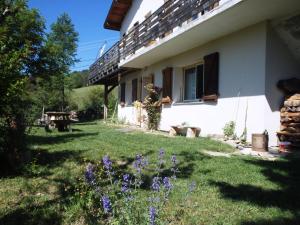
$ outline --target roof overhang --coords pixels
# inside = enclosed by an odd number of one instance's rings
[[[131,6],[133,0],[113,0],[111,6],[104,24],[104,28],[112,30],[120,31],[122,23],[125,17]]]

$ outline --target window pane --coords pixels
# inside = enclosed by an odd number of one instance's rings
[[[184,99],[187,100],[195,100],[196,98],[196,69],[194,68],[189,69],[185,70],[185,92]]]

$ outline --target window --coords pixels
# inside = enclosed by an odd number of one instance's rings
[[[133,81],[132,79],[132,103],[136,101],[137,100],[137,96],[138,92],[137,94],[138,90],[138,79],[134,79]]]
[[[203,73],[203,65],[196,65],[198,66],[191,67],[184,70],[184,100],[186,101],[190,101],[194,100],[201,99],[203,95],[203,88],[204,84]]]
[[[121,83],[121,94],[120,99],[121,103],[125,103],[125,97],[126,83]]]
[[[197,65],[184,69],[184,93],[183,91],[184,97],[184,101],[194,101],[200,99],[204,101],[217,101],[219,94],[219,54],[220,53],[216,52],[211,54],[204,57],[204,64]]]

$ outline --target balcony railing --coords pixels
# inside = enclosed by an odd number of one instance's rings
[[[184,22],[197,19],[199,15],[202,15],[219,5],[220,0],[169,0],[140,24],[136,25],[128,34],[124,36],[120,42],[120,53],[121,59],[125,59],[126,57],[135,53],[140,48],[149,46],[159,38],[163,38],[172,32],[174,28],[182,26]]]
[[[220,0],[169,0],[158,9],[140,24],[138,24],[118,42],[113,46],[90,67],[90,71],[89,82],[92,84],[100,81],[105,77],[112,75],[119,69],[118,65],[121,59],[125,59],[129,56],[133,54],[138,50],[151,44],[173,32],[176,27],[181,27],[186,22],[194,20],[219,5]]]
[[[118,71],[119,67],[118,66],[120,60],[119,43],[120,42],[117,42],[107,51],[93,64],[92,64],[90,68],[89,81],[90,84],[93,84],[99,81],[103,78],[114,73]]]

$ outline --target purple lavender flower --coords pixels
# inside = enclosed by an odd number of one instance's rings
[[[173,173],[172,178],[175,179],[176,179],[176,173],[180,172],[179,171],[177,167],[178,161],[175,155],[172,155],[171,157],[172,167],[171,165],[171,170]]]
[[[196,188],[196,183],[197,182],[193,181],[189,184],[189,191],[190,193],[194,191]]]
[[[163,185],[166,190],[169,191],[172,189],[172,183],[171,183],[169,178],[168,177],[164,177],[163,180]]]
[[[171,156],[172,166],[175,167],[176,167],[178,162],[176,156],[174,155]]]
[[[123,181],[128,183],[130,178],[130,175],[129,174],[125,174],[124,176],[123,174]]]
[[[130,177],[129,174],[125,174],[124,176],[123,174],[123,178],[121,190],[124,194],[125,193],[129,191],[129,181]]]
[[[150,206],[149,211],[149,217],[150,225],[155,225],[155,221],[157,214],[156,209],[152,206]]]
[[[105,155],[107,156],[104,156],[102,160],[104,165],[104,168],[107,170],[111,170],[112,168],[112,163],[109,157],[110,156]]]
[[[112,169],[112,162],[109,157],[110,156],[104,156],[102,160],[104,167],[108,176],[111,176],[109,175],[113,174]]]
[[[88,184],[91,185],[95,185],[95,181],[94,166],[90,163],[89,163],[86,168],[85,174],[85,178]]]
[[[164,160],[165,153],[164,149],[160,148],[162,149],[159,150],[158,161],[156,169],[158,173],[158,175],[161,171],[161,169],[165,161]]]
[[[164,157],[165,153],[164,149],[161,148],[159,151],[159,159],[161,159],[161,161]]]
[[[138,174],[140,174],[142,169],[146,168],[146,167],[148,164],[148,160],[143,157],[143,156],[139,154],[137,155],[136,156],[136,160],[135,160],[133,165]]]
[[[158,177],[154,177],[152,183],[151,187],[152,189],[153,190],[158,192],[159,190],[160,192],[160,178]]]
[[[140,154],[136,155],[136,160],[135,160],[133,165],[135,169],[136,169],[139,174],[141,170],[142,155],[138,155]]]
[[[102,205],[105,213],[107,213],[111,212],[112,209],[110,200],[108,196],[103,196],[102,199]]]

